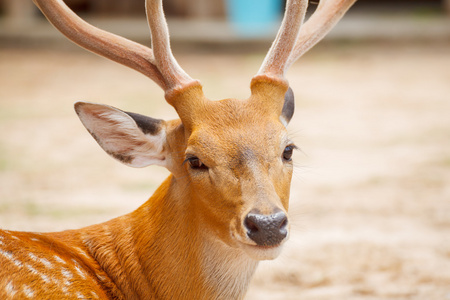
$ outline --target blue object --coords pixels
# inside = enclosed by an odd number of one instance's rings
[[[284,0],[227,0],[227,6],[229,19],[231,22],[233,28],[239,35],[247,37],[258,37],[270,35],[277,31],[281,18],[281,12]]]

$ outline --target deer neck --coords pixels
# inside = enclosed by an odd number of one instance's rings
[[[83,242],[100,266],[123,293],[131,298],[160,299],[242,299],[257,265],[257,261],[251,259],[239,249],[232,248],[208,235],[196,215],[192,202],[185,193],[179,193],[187,188],[170,176],[146,203],[132,213],[99,225],[86,228],[83,234]]]

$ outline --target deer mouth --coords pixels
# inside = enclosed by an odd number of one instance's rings
[[[251,258],[258,261],[263,260],[272,260],[278,257],[283,249],[284,243],[288,240],[288,236],[281,241],[275,244],[265,244],[259,245],[253,241],[246,235],[241,235],[231,234],[236,241],[239,248],[247,255]]]

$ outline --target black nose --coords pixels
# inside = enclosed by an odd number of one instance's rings
[[[245,217],[244,224],[247,229],[247,233],[248,237],[254,241],[257,245],[262,246],[275,246],[281,243],[281,242],[287,235],[287,224],[288,222],[286,214],[284,212],[280,211],[270,215],[263,215],[252,211]]]

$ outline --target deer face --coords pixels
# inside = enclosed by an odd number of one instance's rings
[[[86,103],[78,103],[75,108],[84,125],[106,152],[123,163],[137,168],[156,163],[167,167],[173,174],[176,180],[187,186],[186,195],[178,195],[185,201],[191,201],[196,216],[207,234],[218,238],[231,247],[241,248],[251,257],[257,259],[272,259],[276,257],[288,235],[289,222],[287,217],[290,183],[293,169],[291,156],[295,146],[288,137],[285,125],[289,122],[294,110],[292,92],[283,85],[274,91],[263,93],[266,99],[262,99],[257,90],[253,89],[252,96],[247,100],[226,99],[221,101],[208,101],[194,91],[189,97],[195,99],[176,106],[181,120],[167,122],[146,117],[132,113],[127,113],[108,106]],[[283,97],[284,101],[273,102],[273,97]]]
[[[203,215],[203,219],[213,231],[219,234],[221,239],[231,245],[241,247],[254,258],[271,258],[288,235],[288,222],[287,217],[290,183],[292,172],[292,151],[295,146],[287,136],[286,129],[277,118],[255,113],[252,103],[229,99],[218,102],[211,102],[207,109],[211,111],[199,126],[195,128],[188,138],[186,150],[185,168],[196,203]]]

